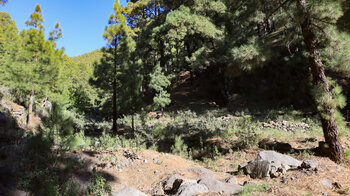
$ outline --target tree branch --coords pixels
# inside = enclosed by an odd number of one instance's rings
[[[282,7],[290,1],[291,0],[286,0],[282,3],[275,9],[266,17],[266,21],[267,20],[275,13]]]

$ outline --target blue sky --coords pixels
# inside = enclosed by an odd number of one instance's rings
[[[15,21],[19,31],[26,28],[25,21],[29,20],[29,16],[34,10],[36,4],[40,4],[43,12],[44,25],[46,36],[53,29],[56,22],[59,22],[63,31],[63,38],[57,41],[58,46],[59,48],[64,47],[67,55],[73,57],[98,49],[104,46],[105,42],[102,36],[104,29],[108,21],[109,15],[113,13],[113,5],[116,0],[103,0],[99,1],[93,0],[10,0],[6,6],[0,6],[0,11],[4,12],[8,12]],[[127,0],[120,0],[121,4],[125,5]]]

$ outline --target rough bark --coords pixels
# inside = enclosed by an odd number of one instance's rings
[[[306,48],[309,54],[309,64],[311,72],[313,79],[313,85],[318,85],[323,87],[323,93],[328,95],[332,100],[332,94],[330,88],[329,81],[326,76],[324,66],[321,60],[321,55],[317,45],[318,41],[313,31],[311,17],[308,12],[306,0],[298,0],[299,6],[301,11],[303,15],[303,19],[300,23]],[[344,151],[341,145],[340,140],[338,136],[338,128],[335,117],[335,113],[334,108],[326,104],[320,106],[323,108],[320,115],[324,134],[325,140],[329,148],[329,155],[332,160],[338,163],[344,162]]]
[[[117,110],[117,81],[116,77],[117,73],[117,41],[115,38],[114,52],[114,73],[113,78],[114,76],[113,83],[113,98],[112,96],[113,102],[113,125],[112,129],[114,133],[118,133],[117,118],[118,117]]]
[[[33,114],[32,115],[34,100],[34,89],[31,89],[30,94],[29,104],[28,109],[28,113],[27,126],[28,128],[32,128],[32,124]]]
[[[132,132],[136,131],[135,130],[134,119],[134,114],[131,115],[132,119]]]

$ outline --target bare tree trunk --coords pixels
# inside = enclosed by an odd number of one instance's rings
[[[32,124],[33,114],[32,115],[34,100],[34,89],[31,89],[30,94],[29,104],[28,109],[28,115],[27,124],[28,128],[32,128]]]
[[[301,23],[302,32],[306,48],[309,54],[309,64],[313,78],[313,85],[318,85],[322,86],[323,93],[329,96],[330,101],[332,98],[332,94],[330,90],[329,82],[325,74],[324,66],[321,60],[321,55],[319,50],[317,46],[318,42],[317,38],[313,32],[310,13],[308,13],[306,0],[298,0],[299,5],[302,11],[303,17],[303,21]],[[340,139],[338,137],[338,127],[335,118],[335,113],[334,108],[326,104],[320,106],[324,109],[321,111],[319,111],[323,129],[325,140],[329,148],[329,155],[332,160],[338,163],[344,162],[344,151],[341,145]]]
[[[112,129],[114,133],[116,133],[118,132],[117,119],[118,116],[117,111],[117,82],[116,78],[117,72],[117,39],[115,39],[114,48],[114,73],[113,78],[114,76],[113,83],[113,98],[112,96],[113,102],[113,125]]]
[[[134,114],[131,115],[132,119],[132,132],[136,131],[135,130],[134,121]]]

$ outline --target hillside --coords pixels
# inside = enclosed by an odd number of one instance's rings
[[[103,54],[101,50],[99,49],[81,55],[80,56],[72,57],[71,58],[75,64],[84,64],[89,66],[87,67],[92,67],[94,62],[99,62],[102,57]]]

